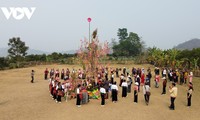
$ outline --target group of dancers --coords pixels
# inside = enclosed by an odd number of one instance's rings
[[[124,67],[123,69],[119,68],[113,69],[114,68],[96,69],[96,76],[91,77],[87,77],[87,73],[80,69],[76,71],[74,68],[71,72],[67,67],[66,72],[63,68],[60,73],[58,68],[57,70],[51,69],[50,72],[47,68],[44,72],[44,79],[50,78],[49,83],[49,90],[52,97],[57,103],[61,103],[61,98],[63,97],[65,101],[66,101],[72,98],[76,98],[76,105],[81,108],[81,101],[89,101],[89,97],[83,97],[83,92],[87,92],[87,88],[98,88],[101,98],[101,105],[104,106],[106,102],[105,103],[105,99],[109,99],[110,96],[113,103],[115,103],[118,101],[119,91],[120,86],[122,90],[121,95],[124,99],[133,89],[134,98],[133,102],[138,104],[138,95],[141,90],[141,88],[144,95],[144,99],[147,106],[149,103],[151,93],[150,88],[151,90],[151,80],[155,81],[155,88],[159,88],[159,83],[162,78],[162,85],[163,89],[161,95],[166,94],[167,78],[172,83],[169,87],[170,99],[171,105],[169,106],[170,110],[174,110],[175,108],[174,102],[177,96],[178,90],[177,86],[178,82],[181,85],[188,82],[187,101],[188,102],[187,106],[190,107],[191,105],[191,99],[193,90],[193,86],[192,81],[193,75],[191,71],[188,75],[188,71],[181,71],[163,68],[160,72],[160,69],[156,67],[154,70],[155,77],[153,79],[152,76],[151,70],[149,67],[145,72],[144,68],[140,69],[132,68],[131,73]],[[71,74],[76,73],[76,79],[80,79],[76,84],[72,84]],[[119,83],[116,82],[116,78],[120,79]],[[76,94],[72,94],[73,89]],[[82,100],[86,98],[88,100]],[[121,72],[121,75],[118,74]]]

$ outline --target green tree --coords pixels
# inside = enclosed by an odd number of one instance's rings
[[[4,67],[8,67],[8,63],[6,58],[2,57],[0,57],[0,70],[6,68]]]
[[[113,44],[113,55],[116,56],[124,56],[128,57],[131,56],[135,56],[139,55],[142,51],[143,46],[140,38],[136,33],[130,32],[128,35],[127,30],[126,28],[122,28],[124,29],[119,29],[118,31],[119,43],[117,44]]]
[[[119,27],[117,35],[119,38],[120,42],[121,42],[127,38],[128,36],[127,29],[125,28],[120,29]]]
[[[171,62],[170,64],[172,68],[176,68],[175,67],[177,60],[178,59],[176,59],[179,52],[177,49],[170,49],[169,51],[169,55],[170,57],[169,58]]]
[[[17,63],[17,67],[21,67],[19,65],[20,62],[23,62],[24,58],[27,54],[27,51],[29,47],[25,45],[25,42],[21,41],[19,37],[14,37],[10,39],[9,40],[9,44],[8,42],[9,50],[8,48],[9,57],[10,57],[12,62],[15,63]]]
[[[156,65],[154,66],[159,66],[163,63],[162,62],[164,55],[162,54],[162,50],[156,47],[152,47],[154,48],[148,48],[147,52],[148,50],[148,56],[147,61],[150,63]]]

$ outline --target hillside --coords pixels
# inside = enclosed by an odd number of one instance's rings
[[[189,49],[187,50],[192,50],[194,48],[200,48],[200,39],[194,38],[196,39],[192,39],[188,41],[184,42],[180,44],[173,48],[175,48],[180,50]]]

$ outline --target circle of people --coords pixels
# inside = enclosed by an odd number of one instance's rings
[[[62,96],[66,102],[72,98],[76,98],[76,103],[77,107],[81,107],[81,104],[85,104],[88,103],[91,96],[88,95],[88,89],[96,88],[96,91],[98,91],[101,97],[101,106],[105,106],[105,99],[108,99],[111,95],[112,102],[115,103],[118,101],[118,91],[119,89],[117,83],[114,79],[115,79],[115,75],[120,78],[119,87],[122,87],[122,96],[123,98],[127,97],[127,93],[131,93],[132,88],[133,89],[134,97],[134,103],[138,103],[138,94],[142,88],[146,105],[150,104],[149,103],[151,93],[150,91],[152,75],[150,67],[147,70],[146,76],[144,67],[143,69],[137,68],[137,69],[133,67],[130,74],[130,70],[124,67],[123,69],[119,68],[114,69],[110,67],[110,81],[108,77],[109,73],[109,68],[101,69],[96,68],[96,81],[93,76],[93,78],[86,76],[87,72],[81,70],[81,69],[77,70],[73,69],[71,72],[67,67],[66,72],[63,68],[59,73],[59,69],[56,70],[52,69],[50,71],[46,68],[44,72],[44,79],[47,80],[50,76],[49,85],[49,89],[50,95],[57,103],[61,103]],[[162,94],[166,94],[167,78],[168,78],[171,84],[169,87],[170,99],[171,103],[169,107],[170,110],[174,110],[175,106],[174,102],[177,96],[178,89],[175,84],[188,84],[187,99],[187,106],[190,107],[191,105],[191,101],[193,89],[192,78],[193,80],[193,73],[185,70],[175,70],[171,69],[163,68],[161,72],[162,76],[160,76],[160,69],[156,67],[154,70],[155,75],[154,80],[155,88],[159,88],[160,77],[162,80]],[[74,79],[79,79],[74,85],[72,81],[72,74],[76,75]],[[120,76],[119,73],[121,70],[122,74]],[[75,93],[71,91],[75,89]],[[63,80],[61,83],[60,79]],[[133,83],[133,88],[132,86]]]

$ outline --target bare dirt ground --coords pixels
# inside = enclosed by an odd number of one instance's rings
[[[60,104],[55,102],[50,96],[48,90],[48,81],[44,80],[44,75],[43,75],[45,68],[56,68],[54,69],[70,68],[71,71],[73,67],[74,68],[78,68],[78,66],[72,65],[42,65],[28,68],[0,71],[0,120],[104,120],[148,120],[199,120],[200,110],[200,78],[193,78],[194,90],[192,100],[192,107],[188,108],[186,105],[186,96],[187,86],[185,85],[182,86],[178,85],[178,96],[175,101],[176,109],[172,112],[168,107],[170,103],[169,98],[169,92],[165,95],[161,95],[162,89],[162,85],[160,81],[160,88],[154,88],[152,83],[150,103],[148,107],[145,104],[142,90],[139,94],[139,100],[138,104],[133,104],[133,93],[129,93],[127,98],[121,98],[121,92],[119,92],[119,101],[116,103],[112,103],[110,99],[106,100],[106,105],[103,107],[100,106],[100,100],[92,100],[87,104],[83,105],[79,108],[75,106],[76,100],[74,99],[64,103],[64,101]],[[30,73],[33,68],[36,72],[35,73],[35,83],[30,83],[31,78]],[[125,65],[126,68],[127,67],[132,68],[133,66],[138,67],[143,67],[147,68],[148,65],[141,66],[135,65]],[[111,66],[115,67],[117,66],[122,68],[124,65],[111,65]],[[118,81],[120,79],[114,78]],[[168,84],[169,87],[169,81]]]

